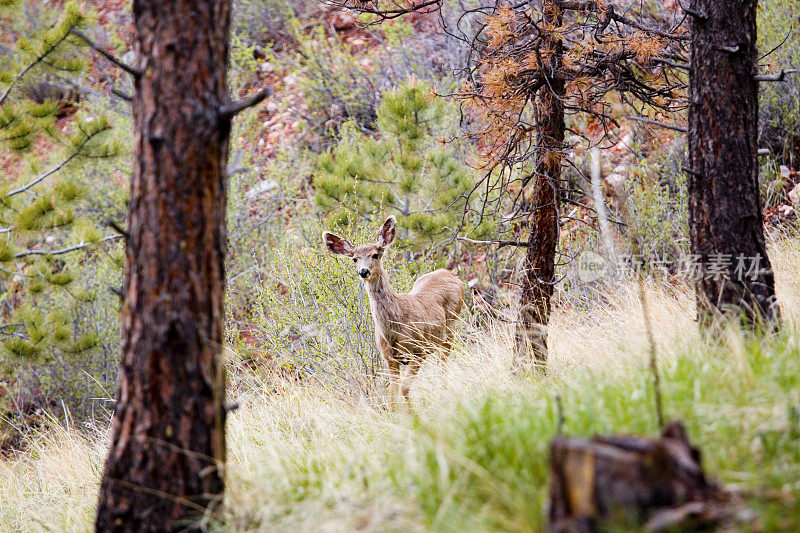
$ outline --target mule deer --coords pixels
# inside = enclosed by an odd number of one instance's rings
[[[354,261],[357,274],[363,281],[369,300],[374,323],[377,347],[388,368],[391,382],[396,384],[401,395],[408,401],[410,385],[425,358],[432,352],[440,350],[443,358],[450,352],[453,336],[453,328],[464,303],[464,283],[453,273],[443,268],[423,275],[416,279],[410,292],[406,294],[396,292],[389,282],[381,262],[385,250],[395,239],[397,223],[394,217],[390,215],[380,229],[375,243],[355,247],[347,240],[333,233],[323,232],[323,240],[328,250],[335,254],[351,257]],[[406,367],[404,374],[401,378],[401,365]]]

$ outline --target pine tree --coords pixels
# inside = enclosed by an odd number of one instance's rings
[[[223,359],[225,300],[227,162],[233,116],[265,99],[271,92],[269,86],[239,101],[230,101],[228,82],[231,1],[159,2],[136,0],[132,3],[135,57],[133,100],[133,158],[121,319],[122,345],[111,444],[101,484],[96,519],[96,531],[178,531],[204,529],[212,522],[223,501],[226,448],[225,367]]]
[[[690,4],[693,13],[688,125],[689,161],[689,221],[692,253],[698,258],[699,274],[695,282],[698,315],[702,325],[710,325],[720,314],[740,315],[752,324],[762,322],[777,323],[780,315],[775,294],[775,280],[767,252],[763,227],[762,203],[759,195],[757,149],[758,97],[757,0],[746,2],[695,0]],[[721,43],[734,43],[726,49]]]
[[[88,65],[86,43],[72,32],[91,25],[92,17],[85,7],[75,2],[67,2],[60,11],[48,8],[40,3],[3,0],[0,5],[5,55],[0,56],[0,155],[7,169],[0,185],[0,317],[0,370],[8,371],[16,360],[37,361],[50,357],[55,349],[69,353],[77,353],[93,347],[97,341],[95,334],[76,334],[71,326],[72,318],[63,307],[53,303],[57,297],[80,301],[92,297],[76,285],[76,269],[82,258],[80,252],[100,243],[119,239],[119,234],[105,234],[82,206],[86,191],[79,178],[87,162],[114,156],[120,152],[119,144],[110,133],[110,118],[82,108],[79,97],[69,84],[83,75]]]
[[[402,86],[384,93],[377,114],[378,138],[359,132],[354,125],[346,123],[342,130],[342,139],[332,150],[319,156],[317,162],[318,170],[314,178],[317,205],[325,214],[330,213],[333,228],[395,214],[401,229],[398,242],[417,251],[449,236],[447,228],[458,228],[467,207],[467,198],[474,182],[469,169],[462,163],[453,149],[445,145],[439,137],[452,115],[442,102],[434,100],[430,87],[412,78]],[[472,236],[480,235],[484,228],[467,228],[464,232]]]

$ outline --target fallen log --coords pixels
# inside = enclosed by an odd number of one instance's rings
[[[707,479],[702,470],[699,451],[691,445],[681,422],[671,422],[658,439],[634,436],[597,436],[590,440],[577,438],[559,437],[552,441],[550,462],[551,476],[549,519],[549,532],[554,533],[590,533],[622,527],[659,531],[679,526],[693,529],[723,524],[735,518],[738,502],[717,484]]]

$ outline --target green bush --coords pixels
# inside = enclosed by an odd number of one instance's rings
[[[628,215],[624,218],[627,224],[626,235],[632,241],[636,239],[641,254],[646,258],[657,258],[669,261],[673,264],[689,251],[688,196],[686,174],[681,168],[686,156],[683,143],[676,141],[665,152],[658,154],[635,167],[631,167],[627,185],[628,199],[627,203]]]
[[[763,82],[760,86],[759,146],[766,146],[772,149],[781,164],[787,164],[800,169],[800,73],[787,74],[783,82]],[[800,0],[767,0],[758,3],[758,21],[759,51],[761,55],[770,54],[760,60],[761,71],[765,73],[777,73],[783,70],[800,68],[800,21],[797,16],[800,11]]]

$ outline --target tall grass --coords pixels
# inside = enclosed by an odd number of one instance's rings
[[[647,368],[647,344],[634,287],[620,287],[604,308],[591,316],[560,308],[553,319],[551,370],[547,377],[517,376],[509,371],[513,345],[508,327],[496,323],[489,332],[464,334],[447,363],[427,364],[412,391],[413,410],[383,410],[356,398],[346,399],[329,391],[250,376],[236,382],[235,394],[242,407],[230,415],[226,510],[217,526],[224,531],[498,531],[541,531],[545,523],[548,445],[557,430],[556,394],[561,398],[567,435],[619,432],[655,435],[658,430],[653,405],[653,383]],[[800,355],[798,327],[800,307],[800,242],[791,239],[771,246],[785,324],[781,332],[753,338],[732,330],[713,341],[697,334],[692,297],[685,291],[653,284],[646,288],[660,358],[667,419],[682,418],[693,442],[701,448],[706,471],[745,494],[759,524],[744,524],[741,529],[794,530],[800,525]],[[105,440],[104,427],[84,436],[65,426],[38,437],[21,456],[0,462],[0,529],[89,530]]]

